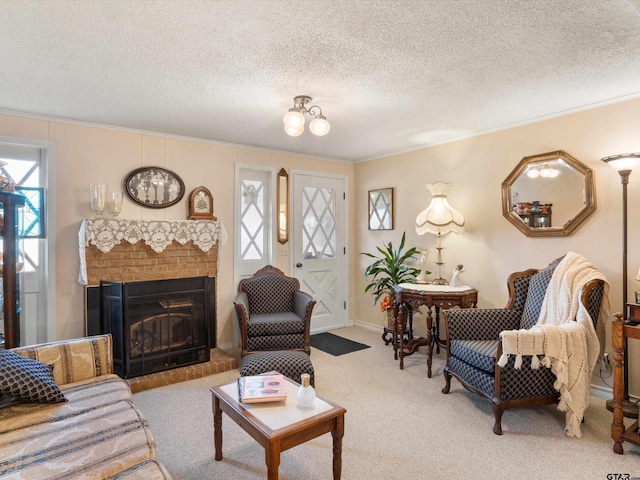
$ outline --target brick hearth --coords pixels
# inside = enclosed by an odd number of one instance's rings
[[[211,358],[209,362],[175,368],[170,370],[159,372],[128,379],[127,380],[133,393],[172,384],[220,373],[238,368],[238,362],[236,358],[217,348],[211,349]]]

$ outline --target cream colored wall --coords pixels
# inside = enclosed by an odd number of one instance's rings
[[[462,234],[449,234],[443,238],[444,276],[448,279],[455,264],[464,264],[463,282],[479,289],[479,307],[503,307],[507,301],[506,280],[510,273],[532,267],[541,268],[568,251],[578,252],[593,262],[610,280],[612,310],[622,311],[622,190],[619,174],[599,160],[604,156],[639,151],[638,132],[640,128],[640,98],[628,101],[420,150],[356,164],[356,248],[358,252],[374,250],[375,246],[391,240],[395,245],[406,230],[409,245],[430,248],[430,269],[434,271],[436,237],[432,235],[418,236],[414,228],[415,216],[425,208],[430,197],[425,187],[426,183],[440,180],[454,183],[448,197],[451,205],[460,210],[466,218],[466,231]],[[501,183],[523,157],[563,149],[595,171],[597,210],[573,235],[565,238],[527,238],[501,215]],[[628,190],[629,213],[628,226],[628,300],[633,302],[633,293],[640,285],[634,278],[640,264],[640,218],[635,211],[640,204],[640,171],[631,174]],[[367,226],[367,190],[395,187],[396,228],[392,231],[368,231]],[[386,319],[369,294],[363,294],[366,283],[363,273],[368,262],[366,257],[358,255],[356,270],[353,275],[356,285],[356,319],[380,327]],[[634,369],[633,359],[640,358],[640,341],[630,343],[630,392],[640,395],[640,365]],[[423,316],[416,320],[418,334],[425,334]],[[607,327],[607,350],[611,352],[610,323]]]
[[[78,247],[78,230],[82,219],[93,215],[89,202],[89,183],[108,183],[111,189],[121,189],[122,182],[127,173],[140,166],[153,165],[164,167],[179,174],[185,183],[186,194],[178,204],[164,209],[152,209],[138,206],[126,199],[120,217],[130,219],[185,219],[188,212],[188,193],[197,186],[205,185],[214,194],[214,212],[226,229],[230,239],[219,251],[220,261],[217,283],[218,291],[218,345],[228,348],[233,342],[233,297],[235,293],[234,276],[234,179],[236,162],[273,166],[277,170],[284,168],[343,175],[347,176],[350,192],[354,187],[354,165],[347,163],[316,159],[199,141],[109,128],[104,128],[0,114],[0,136],[50,141],[55,143],[57,160],[55,189],[57,194],[56,228],[48,234],[55,236],[56,246],[55,331],[49,333],[49,340],[78,337],[85,334],[83,307],[83,288],[77,281],[79,264]],[[276,255],[274,264],[289,273],[289,257]],[[349,226],[349,245],[354,244],[354,228]],[[353,219],[353,210],[349,214]]]

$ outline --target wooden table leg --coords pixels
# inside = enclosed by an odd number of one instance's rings
[[[223,459],[222,450],[222,411],[220,408],[220,401],[218,397],[214,396],[213,414],[214,420],[214,434],[215,456],[215,460],[219,461]]]
[[[341,458],[342,450],[342,440],[344,433],[344,417],[345,416],[341,415],[336,418],[336,428],[332,431],[333,443],[333,480],[341,480],[341,474],[342,462]]]
[[[613,449],[615,453],[623,454],[622,437],[625,431],[625,427],[623,422],[624,378],[623,372],[624,364],[624,348],[623,329],[624,323],[620,314],[616,314],[615,318],[612,322],[612,344],[614,352],[614,369],[613,392],[613,420],[611,428],[611,435],[614,442]]]
[[[398,325],[399,319],[398,312],[399,310],[397,304],[394,304],[393,308],[394,322],[394,327],[392,337],[392,342],[394,350],[394,360],[398,360]]]
[[[400,361],[400,369],[402,370],[404,367],[404,336],[405,324],[406,320],[404,314],[405,309],[399,306],[397,309],[396,323],[395,327],[396,333],[396,340],[399,345],[398,350],[398,354]]]
[[[436,347],[436,353],[440,354],[440,307],[436,305],[435,307],[434,305],[435,311],[435,319],[434,332],[435,330],[434,340]]]
[[[280,448],[280,444],[270,443],[265,447],[265,461],[267,466],[268,474],[268,480],[278,480],[278,473],[280,461],[280,454],[281,456]]]
[[[427,370],[428,378],[432,378],[432,368],[433,346],[433,319],[431,311],[431,308],[427,308],[427,314],[426,318],[427,326]]]

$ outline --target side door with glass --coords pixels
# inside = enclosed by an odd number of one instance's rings
[[[292,232],[291,257],[294,267],[292,271],[301,284],[301,289],[311,294],[316,300],[311,323],[311,334],[347,326],[348,321],[348,307],[347,303],[348,277],[346,242],[346,204],[345,187],[346,181],[345,177],[326,176],[297,172],[292,172]]]
[[[271,263],[272,259],[273,216],[272,211],[273,201],[270,193],[274,191],[273,184],[274,172],[271,168],[254,165],[236,164],[235,177],[234,266],[234,285],[238,284],[240,280],[251,276],[259,269]],[[239,325],[234,321],[234,344],[239,345]]]

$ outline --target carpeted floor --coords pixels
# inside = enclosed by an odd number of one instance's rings
[[[464,479],[476,480],[549,479],[613,479],[612,474],[630,474],[614,478],[640,477],[640,447],[625,443],[625,455],[613,454],[610,433],[612,414],[606,409],[605,400],[594,397],[587,411],[581,440],[568,438],[563,433],[564,415],[554,406],[508,410],[503,417],[503,436],[492,433],[494,419],[490,402],[467,391],[453,379],[450,394],[442,395],[444,354],[434,354],[432,379],[426,376],[426,355],[419,353],[405,358],[405,370],[400,370],[391,347],[383,344],[379,332],[357,327],[333,331],[343,337],[372,347],[337,357],[313,348],[311,354],[315,372],[317,393],[346,408],[342,476],[343,480]],[[176,480],[265,480],[264,448],[223,414],[223,461],[215,462],[210,386],[235,381],[239,371],[233,370],[212,376],[145,391],[134,395],[134,402],[151,425],[157,442],[157,455]],[[330,433],[283,452],[279,471],[281,480],[324,480],[332,478],[332,439]]]
[[[335,356],[339,356],[361,350],[371,347],[365,344],[353,341],[348,339],[328,332],[311,335],[311,346],[318,349]]]

